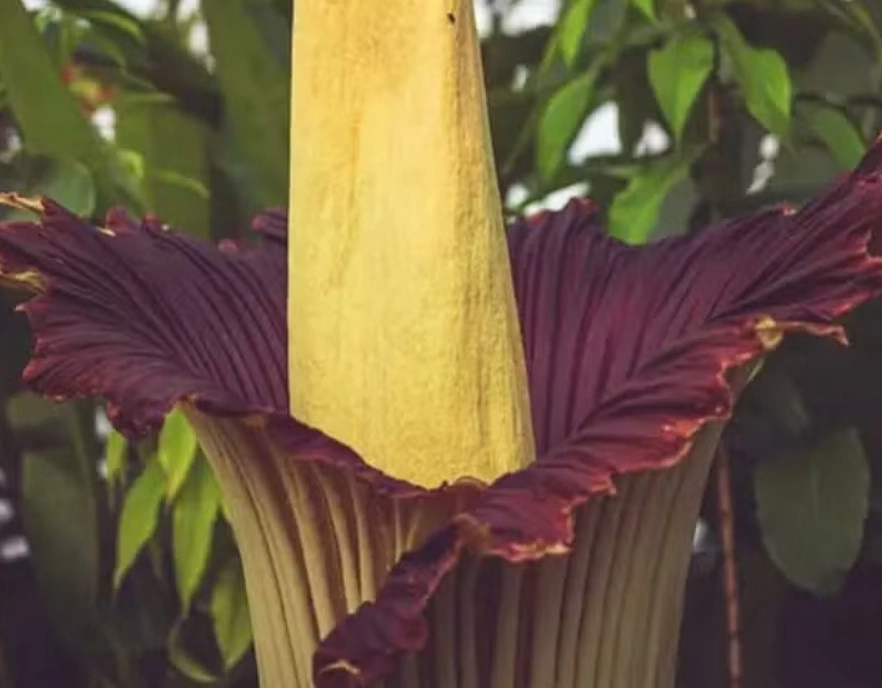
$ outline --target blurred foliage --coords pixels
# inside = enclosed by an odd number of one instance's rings
[[[562,0],[550,25],[516,27],[527,0],[478,0],[487,23],[482,46],[500,188],[511,215],[560,205],[567,195],[589,193],[598,204],[612,234],[634,244],[678,232],[698,231],[716,219],[785,200],[798,203],[856,160],[882,124],[882,9],[866,0]],[[136,687],[255,686],[256,680],[242,571],[220,495],[184,417],[174,413],[158,435],[131,444],[109,428],[93,403],[55,405],[22,391],[17,381],[30,345],[26,324],[12,308],[21,297],[5,293],[1,314],[0,496],[7,505],[0,529],[0,686]],[[0,188],[51,195],[78,213],[99,220],[112,204],[155,214],[180,230],[210,239],[244,238],[252,213],[268,204],[284,204],[286,192],[291,3],[287,0],[206,1],[191,15],[165,0],[150,18],[136,17],[110,0],[57,0],[29,14],[19,0],[0,0]],[[882,304],[873,302],[847,320],[851,348],[816,339],[792,338],[764,366],[745,394],[724,437],[733,460],[738,565],[743,604],[745,685],[755,688],[876,688],[882,667],[882,421]],[[702,515],[709,529],[696,546],[682,631],[679,688],[727,687],[725,625],[714,491],[709,489]]]

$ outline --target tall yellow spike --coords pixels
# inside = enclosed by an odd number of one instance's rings
[[[489,481],[532,460],[533,444],[524,363],[494,169],[472,0],[300,0],[295,4],[292,119],[288,331],[291,411],[295,416],[353,447],[371,464],[394,476],[428,487],[467,476]]]

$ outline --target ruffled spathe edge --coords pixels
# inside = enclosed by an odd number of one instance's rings
[[[172,231],[150,215],[137,223],[122,209],[110,209],[102,227],[94,227],[47,198],[29,199],[13,194],[1,194],[0,204],[35,213],[39,221],[0,222],[0,280],[38,294],[18,307],[28,317],[36,340],[30,361],[23,372],[23,381],[36,391],[56,400],[100,395],[107,400],[110,419],[124,433],[137,436],[156,430],[177,401],[188,401],[208,413],[224,415],[277,414],[286,412],[284,312],[285,258],[283,240],[278,239],[278,212],[256,218],[254,228],[265,235],[261,246],[254,248],[223,242],[220,248]]]
[[[314,676],[318,688],[371,685],[391,672],[404,654],[421,648],[429,632],[423,618],[430,600],[446,574],[456,566],[464,551],[500,557],[510,562],[523,562],[567,553],[574,538],[574,511],[591,498],[615,494],[615,477],[671,467],[688,455],[700,430],[709,423],[726,420],[731,414],[737,392],[732,375],[749,362],[777,347],[785,334],[799,332],[845,340],[844,330],[834,320],[882,291],[882,261],[869,255],[868,246],[882,225],[882,188],[876,168],[882,160],[882,146],[878,142],[855,172],[833,185],[829,191],[798,213],[788,206],[762,213],[755,220],[789,218],[809,224],[817,214],[844,202],[842,218],[863,216],[863,222],[805,240],[809,251],[825,253],[822,264],[830,268],[814,276],[825,288],[810,292],[813,303],[779,301],[740,316],[722,311],[721,321],[706,331],[685,337],[661,357],[676,360],[674,376],[648,366],[639,382],[639,394],[625,386],[579,426],[566,442],[548,448],[536,463],[519,472],[503,476],[417,550],[405,555],[389,574],[376,600],[365,604],[324,639],[314,659]],[[549,230],[541,225],[554,221],[554,214],[541,215],[519,228],[524,235]],[[562,214],[592,214],[593,207],[575,201]],[[717,231],[739,233],[738,221],[727,223]],[[793,298],[792,284],[784,277],[781,289]],[[690,382],[671,385],[687,369]],[[560,242],[561,260],[567,260],[566,241]],[[834,246],[820,241],[832,237],[839,240]],[[644,250],[621,246],[615,249],[627,252]],[[528,319],[521,299],[522,322]],[[798,276],[804,281],[811,272]]]
[[[670,240],[645,250],[626,247],[601,235],[588,207],[577,203],[513,227],[509,235],[541,459],[526,469],[502,477],[489,487],[466,483],[434,492],[467,491],[466,508],[392,569],[377,598],[340,624],[323,642],[314,659],[318,686],[369,685],[393,668],[401,654],[420,648],[429,633],[422,613],[442,578],[457,563],[463,548],[517,562],[566,552],[573,537],[573,511],[591,497],[613,493],[615,476],[668,467],[685,457],[702,425],[729,417],[734,399],[728,373],[774,347],[790,330],[843,337],[833,319],[882,290],[882,264],[867,254],[867,244],[882,215],[882,192],[876,170],[877,146],[860,167],[800,213],[773,210],[687,239]],[[39,213],[42,222],[0,224],[0,267],[6,276],[41,294],[24,306],[38,340],[25,380],[39,392],[58,398],[101,394],[108,399],[115,424],[130,434],[153,430],[173,403],[187,400],[208,415],[241,416],[246,423],[265,423],[270,438],[295,460],[315,462],[351,474],[395,498],[426,497],[428,493],[372,469],[348,448],[286,416],[285,343],[285,259],[278,247],[285,225],[279,212],[255,222],[271,236],[266,250],[247,251],[226,244],[224,252],[168,231],[152,219],[137,225],[121,214],[110,214],[104,229],[95,230],[48,200],[34,202],[6,196],[5,201]],[[711,283],[716,291],[708,303],[690,303],[687,288],[675,293],[677,308],[667,314],[667,302],[653,302],[654,274],[660,271]],[[747,263],[721,277],[713,272],[734,247],[745,248],[743,261],[759,259],[762,282],[751,282]],[[641,330],[620,321],[636,303],[662,324],[647,329],[659,346],[643,346]],[[591,314],[591,328],[561,326],[567,302]],[[640,300],[615,285],[641,275],[649,283]],[[770,254],[765,235],[774,228],[776,247],[791,258],[764,263],[756,256]],[[626,365],[607,366],[625,335],[632,337]],[[598,358],[595,375],[573,375],[582,367],[583,349]],[[711,265],[699,278],[684,272],[693,262]],[[804,236],[796,232],[802,219],[815,222]],[[155,318],[146,324],[131,319],[139,313]],[[587,276],[578,258],[591,264]]]
[[[780,333],[800,331],[839,337],[839,329],[824,331],[794,323],[773,325],[767,319],[742,329],[740,346],[732,346],[726,358],[718,359],[712,394],[714,409],[694,418],[655,426],[660,438],[655,448],[619,472],[608,466],[591,466],[577,444],[514,474],[504,476],[477,497],[474,506],[456,516],[419,549],[404,556],[388,576],[376,601],[365,604],[323,641],[315,657],[314,670],[317,688],[339,688],[343,686],[369,686],[391,672],[404,653],[420,650],[429,634],[422,617],[430,600],[446,574],[456,566],[465,548],[479,555],[499,556],[514,564],[569,553],[574,531],[574,512],[591,498],[615,494],[615,476],[672,467],[688,454],[700,429],[709,422],[726,420],[731,414],[733,395],[726,378],[727,373],[776,346],[768,346]],[[721,337],[736,336],[735,330]]]
[[[443,494],[454,487],[444,484],[430,491],[376,471],[347,446],[288,416],[285,331],[286,216],[284,210],[270,209],[254,217],[250,228],[262,239],[256,246],[225,240],[216,245],[175,232],[150,215],[137,222],[121,208],[110,209],[102,226],[95,227],[48,198],[27,198],[14,194],[0,194],[0,204],[36,215],[38,221],[0,221],[0,281],[36,294],[17,308],[28,316],[35,339],[31,358],[22,374],[23,382],[38,393],[58,401],[96,396],[105,398],[110,421],[125,435],[140,436],[158,429],[167,413],[180,402],[210,416],[239,417],[247,424],[262,428],[293,456],[351,473],[383,494],[412,498]],[[484,485],[465,479],[455,487],[458,496],[473,494]],[[211,289],[225,289],[218,299]],[[145,313],[151,316],[148,322],[138,321]],[[250,331],[240,325],[244,321],[252,325]],[[136,285],[127,290],[126,279]],[[213,337],[205,346],[206,334]]]

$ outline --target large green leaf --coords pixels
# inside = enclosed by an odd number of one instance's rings
[[[107,34],[122,34],[129,40],[142,46],[146,44],[146,38],[141,24],[133,17],[124,12],[105,9],[84,9],[78,13],[80,17],[84,18],[94,27],[100,29],[100,35]],[[114,53],[118,52],[115,47],[110,50]],[[95,40],[97,36],[93,35],[91,39]]]
[[[757,370],[750,385],[741,398],[741,403],[759,417],[770,422],[787,438],[792,441],[810,431],[813,421],[811,410],[799,383],[805,379],[804,370],[795,371],[786,365],[793,357],[782,355],[765,359],[762,368]]]
[[[238,662],[253,642],[242,568],[237,558],[227,564],[219,573],[212,592],[210,607],[215,637],[223,659],[224,666],[227,670]]]
[[[754,487],[762,538],[770,557],[793,583],[819,594],[833,594],[837,589],[860,553],[864,524],[868,513],[870,474],[859,436],[854,429],[849,428],[831,433],[815,443],[789,451],[783,455],[762,462],[756,469]]]
[[[108,434],[105,447],[106,473],[108,484],[111,489],[114,493],[121,488],[125,477],[125,471],[126,467],[128,446],[125,437],[115,430],[111,430]]]
[[[176,623],[168,637],[168,650],[170,663],[182,674],[195,684],[217,684],[219,678],[207,667],[207,663],[201,657],[197,657],[190,649],[187,642],[187,623],[183,621]]]
[[[203,577],[211,550],[212,535],[220,507],[220,494],[209,464],[203,458],[194,464],[173,506],[173,556],[177,586],[183,609],[188,609],[194,594]]]
[[[202,9],[208,28],[212,54],[216,62],[216,70],[223,94],[227,116],[242,146],[242,151],[254,168],[258,182],[255,188],[260,201],[265,204],[283,204],[287,201],[289,96],[290,91],[288,66],[277,59],[254,19],[255,15],[268,10],[265,0],[227,0],[223,2],[202,2]]]
[[[595,0],[571,0],[566,12],[560,22],[558,32],[558,40],[561,52],[566,63],[571,66],[577,58]]]
[[[142,88],[144,80],[161,92],[171,94],[186,111],[197,114],[206,121],[215,122],[219,119],[219,92],[214,80],[203,62],[181,45],[177,36],[167,30],[168,26],[163,22],[142,21],[111,0],[54,0],[54,4],[87,19],[94,24],[96,15],[103,17],[104,27],[113,22],[120,30],[125,24],[131,28],[116,33],[113,38],[126,40],[115,40],[117,51],[123,51],[126,64],[124,69],[105,70],[101,72],[125,84],[135,80]],[[108,19],[112,14],[116,19]]]
[[[176,228],[198,236],[208,237],[210,232],[209,175],[209,161],[208,157],[209,131],[204,123],[182,111],[170,97],[130,97],[118,98],[116,106],[117,116],[117,141],[120,146],[138,153],[143,163],[142,187],[145,207]]]
[[[117,201],[132,207],[138,206],[138,198],[129,178],[109,147],[103,142],[95,129],[79,110],[77,103],[61,81],[59,66],[53,63],[36,28],[19,0],[0,0],[0,77],[23,137],[26,150],[33,153],[74,160],[86,166],[94,175],[100,206],[104,207]]]
[[[670,126],[675,139],[679,141],[689,113],[702,87],[713,68],[714,52],[712,43],[702,34],[692,31],[673,35],[664,46],[649,53],[648,62],[648,70],[650,81],[657,100]]]
[[[713,25],[719,35],[723,49],[731,62],[735,77],[741,87],[747,108],[751,115],[771,132],[781,136],[786,135],[789,129],[790,122],[792,86],[786,63],[780,55],[773,50],[756,48],[749,44],[732,21],[722,13],[714,17]]]
[[[593,102],[593,88],[596,77],[596,69],[592,68],[580,74],[568,82],[552,95],[541,113],[536,140],[536,162],[541,177],[546,181],[551,179],[560,168],[564,161],[568,150],[590,110]]]
[[[862,40],[873,53],[877,63],[877,69],[882,58],[882,36],[874,19],[860,0],[814,0],[816,4],[825,10],[853,35]]]
[[[166,475],[167,498],[172,501],[187,477],[196,457],[198,445],[195,435],[186,418],[182,412],[176,409],[167,416],[159,437],[157,457]]]
[[[89,216],[94,212],[96,204],[96,192],[92,175],[85,166],[71,159],[43,156],[29,156],[22,153],[18,155],[7,165],[0,164],[0,191],[13,191],[32,196],[44,195],[54,199],[76,214],[85,217]],[[33,219],[32,215],[20,210],[3,211],[4,219]]]
[[[125,497],[118,527],[116,561],[113,578],[115,588],[119,587],[126,574],[134,563],[137,556],[153,535],[159,523],[159,514],[166,492],[165,479],[162,467],[157,460],[149,460]]]
[[[22,511],[25,531],[39,588],[56,628],[69,646],[95,659],[109,652],[100,613],[101,606],[103,497],[97,471],[98,456],[94,441],[94,406],[84,403],[60,407],[33,398],[34,403],[46,405],[45,412],[69,428],[66,448],[30,452],[24,456],[21,479]]]
[[[800,107],[799,113],[806,122],[814,134],[822,141],[842,170],[850,170],[855,166],[864,154],[866,147],[856,127],[842,110],[825,104],[806,103]]]
[[[100,164],[101,156],[97,133],[79,111],[76,103],[60,80],[59,67],[53,63],[33,23],[19,0],[0,0],[0,16],[4,17],[0,25],[0,73],[27,146],[31,151],[76,159],[86,163]]]
[[[649,239],[654,229],[662,204],[674,185],[686,178],[690,166],[701,150],[693,149],[679,154],[675,154],[647,163],[631,177],[625,189],[616,196],[609,210],[609,234],[632,244],[644,243]]]
[[[636,7],[648,18],[654,21],[657,19],[655,7],[655,0],[631,0],[631,3]]]

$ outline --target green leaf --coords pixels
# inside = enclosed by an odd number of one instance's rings
[[[859,436],[854,429],[849,428],[829,434],[815,444],[794,449],[779,457],[762,462],[755,471],[754,482],[757,511],[763,541],[771,559],[793,583],[819,594],[834,594],[860,553],[865,518],[868,514],[870,474]]]
[[[88,217],[94,212],[96,204],[96,192],[92,175],[85,166],[73,160],[59,157],[35,156],[18,154],[9,165],[0,165],[3,179],[0,185],[0,190],[13,191],[32,196],[43,195],[52,198],[79,216]],[[23,211],[4,212],[5,219],[33,219]]]
[[[725,53],[731,61],[735,77],[741,87],[747,108],[752,116],[774,134],[782,136],[787,134],[790,123],[792,86],[786,63],[778,53],[772,50],[755,48],[747,42],[733,22],[726,16],[719,14],[714,17],[713,24],[720,38]]]
[[[127,494],[123,504],[117,535],[116,562],[113,579],[114,588],[118,588],[141,550],[154,534],[158,525],[160,508],[165,494],[165,478],[162,467],[158,461],[152,460],[146,462],[143,472],[137,478]]]
[[[578,56],[582,41],[595,0],[572,0],[559,25],[558,38],[561,53],[567,65],[572,66]]]
[[[41,400],[34,400],[69,428],[66,448],[27,453],[23,460],[21,481],[23,522],[41,598],[54,621],[54,625],[69,646],[94,658],[108,652],[107,639],[99,612],[102,567],[101,538],[104,500],[97,471],[98,454],[89,433],[94,431],[94,406],[84,403],[60,407]]]
[[[648,70],[650,81],[657,100],[670,126],[676,140],[680,140],[685,123],[694,103],[713,67],[714,55],[713,44],[702,34],[695,32],[674,34],[662,48],[650,52],[648,58]]]
[[[0,0],[0,68],[9,101],[22,134],[27,152],[74,160],[86,166],[94,176],[101,208],[116,202],[122,202],[132,207],[139,205],[137,195],[112,152],[80,110],[60,78],[60,68],[54,64],[36,28],[19,0]]]
[[[105,450],[107,479],[109,484],[113,487],[120,485],[124,479],[126,466],[127,452],[127,441],[124,436],[115,430],[111,430],[107,437]]]
[[[784,436],[795,439],[803,435],[811,429],[812,419],[807,402],[799,385],[797,377],[792,370],[782,363],[787,360],[782,357],[773,358],[769,361],[764,360],[762,376],[754,374],[755,380],[742,397],[743,403],[749,402],[756,414],[774,424]]]
[[[657,20],[657,16],[655,8],[655,0],[631,0],[632,4],[644,14],[648,18],[653,21]]]
[[[217,677],[204,665],[202,661],[194,656],[186,647],[183,623],[177,623],[169,635],[168,644],[169,660],[176,669],[192,681],[199,684],[213,684],[217,682]]]
[[[96,25],[112,27],[127,35],[141,45],[146,45],[146,39],[139,23],[130,16],[122,12],[99,10],[87,10],[78,11],[78,15],[86,19],[91,23]]]
[[[857,129],[843,111],[835,107],[820,104],[808,103],[800,107],[800,113],[812,131],[823,143],[843,170],[851,170],[862,157],[865,151],[865,145]]]
[[[213,76],[209,72],[201,58],[191,53],[174,32],[168,31],[165,22],[143,21],[111,0],[54,0],[53,4],[81,17],[86,17],[95,12],[119,15],[123,21],[131,24],[142,37],[146,46],[120,27],[115,30],[114,41],[124,54],[128,65],[138,65],[138,74],[128,71],[116,74],[124,83],[137,84],[137,90],[155,88],[171,95],[191,112],[198,113],[201,118],[213,121],[217,115],[218,89]],[[104,33],[108,33],[105,22]]]
[[[631,244],[643,243],[651,236],[663,202],[675,184],[686,178],[690,166],[700,152],[700,147],[682,154],[670,155],[648,163],[632,176],[625,189],[616,196],[609,210],[609,234]]]
[[[820,6],[836,19],[853,34],[862,39],[872,51],[878,64],[882,57],[882,36],[872,16],[859,0],[815,0],[815,4]]]
[[[241,659],[252,643],[252,634],[243,574],[240,562],[236,559],[229,562],[219,573],[212,592],[210,607],[215,637],[223,660],[224,668],[229,669]]]
[[[549,181],[560,168],[564,161],[566,153],[590,111],[593,101],[593,88],[596,77],[596,69],[592,68],[575,77],[553,94],[544,108],[540,117],[536,141],[536,156],[538,171],[543,180]]]
[[[176,408],[167,416],[159,437],[157,458],[166,475],[167,499],[173,500],[187,477],[197,455],[198,442],[192,429],[183,413]]]
[[[206,460],[202,459],[194,464],[175,502],[173,509],[173,556],[177,586],[183,609],[189,608],[193,595],[202,579],[210,553],[214,526],[220,507],[220,494],[210,467]]]
[[[202,9],[208,28],[211,51],[216,63],[216,72],[223,94],[227,114],[238,139],[244,143],[243,151],[253,166],[258,180],[255,190],[263,204],[284,204],[287,200],[289,117],[289,96],[290,90],[288,65],[278,61],[254,19],[263,3],[252,0],[228,0],[224,2],[202,2]]]
[[[138,153],[143,164],[141,175],[145,203],[148,208],[176,228],[198,236],[208,237],[210,233],[210,207],[206,188],[209,182],[209,131],[204,123],[185,113],[171,99],[141,98],[117,98],[117,143],[127,149]]]
[[[97,134],[78,109],[76,103],[61,81],[58,66],[53,63],[36,28],[19,0],[0,0],[0,14],[4,18],[0,25],[0,71],[27,146],[31,151],[86,161],[93,160],[97,154]]]

